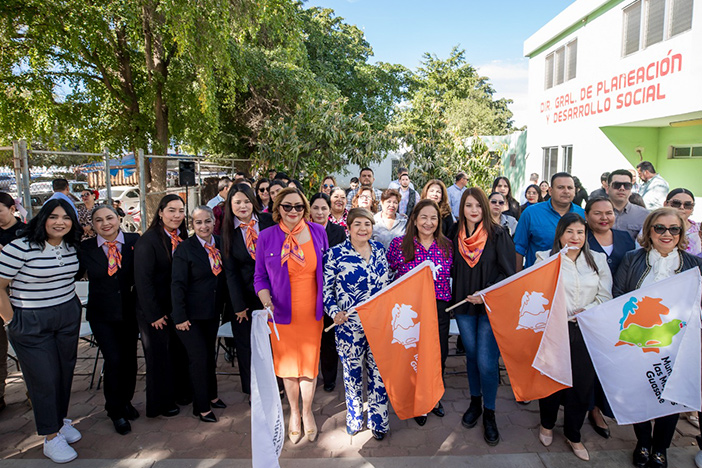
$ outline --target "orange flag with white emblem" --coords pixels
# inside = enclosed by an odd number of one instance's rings
[[[441,360],[434,284],[430,261],[425,261],[397,281],[354,308],[358,314],[392,405],[398,417],[403,420],[429,413],[443,395],[444,389],[441,373]]]
[[[557,254],[478,293],[484,300],[491,326],[506,367],[514,394],[518,401],[535,400],[546,397],[558,391],[572,386],[572,379],[565,293],[560,284],[561,254]]]

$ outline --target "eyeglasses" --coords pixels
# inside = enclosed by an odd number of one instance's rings
[[[335,186],[331,184],[323,184],[323,186],[322,187],[326,189],[327,188],[332,188]]]
[[[367,200],[371,200],[372,198],[372,196],[368,195],[361,195],[360,194],[359,199]]]
[[[490,200],[491,205],[492,204],[499,205],[501,206],[505,204],[505,201],[501,200],[497,200],[493,199],[494,200]]]
[[[656,234],[663,235],[667,230],[673,236],[679,236],[682,231],[682,227],[678,226],[673,226],[667,227],[663,225],[658,224],[653,226],[653,229]]]
[[[679,200],[672,200],[668,202],[668,206],[678,209],[682,207],[686,210],[692,210],[694,207],[694,202],[682,202]]]
[[[303,204],[294,205],[284,204],[286,205],[281,204],[280,207],[287,213],[292,212],[290,211],[294,210],[299,213],[304,211],[305,207]]]
[[[628,190],[632,189],[633,184],[630,182],[613,182],[610,184],[613,189],[618,190],[622,188],[626,190]]]
[[[264,188],[260,188],[257,190],[261,193],[264,193],[269,191],[268,187],[262,187]]]

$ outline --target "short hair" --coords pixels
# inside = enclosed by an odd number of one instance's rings
[[[633,183],[633,177],[630,171],[625,169],[618,169],[609,173],[607,179],[608,185],[610,185],[612,181],[613,177],[619,175],[628,177]]]
[[[242,171],[237,171],[235,174],[236,177],[239,177],[246,178],[246,173]]]
[[[208,206],[204,205],[199,205],[192,211],[191,218],[191,223],[194,222],[194,216],[196,212],[200,211],[204,211],[208,213],[210,218],[210,219],[215,220],[215,216],[213,210],[213,209]]]
[[[220,192],[225,189],[228,188],[232,181],[229,177],[225,176],[221,178],[220,179],[217,186],[218,192]]]
[[[352,200],[352,207],[358,207],[358,201],[360,197],[363,192],[368,191],[371,193],[371,208],[373,211],[377,211],[378,205],[378,201],[375,195],[375,190],[369,185],[361,185],[358,189]]]
[[[538,181],[539,177],[539,174],[537,173],[531,173],[529,179],[531,181]]]
[[[608,181],[608,179],[610,172],[604,172],[601,174],[600,181],[603,182]]]
[[[302,200],[304,206],[303,215],[303,220],[308,220],[310,213],[310,205],[307,199],[301,190],[295,187],[286,187],[277,195],[273,205],[271,214],[275,223],[280,223],[282,219],[279,210],[282,200],[287,196],[291,194],[295,194],[299,195]]]
[[[467,176],[465,172],[458,172],[455,176],[455,182],[458,182],[464,178],[468,179],[467,178]]]
[[[560,172],[553,174],[550,180],[550,186],[553,186],[554,182],[557,178],[570,178],[574,180],[573,176],[570,173],[566,172]]]
[[[277,172],[274,178],[276,180],[290,180],[290,178],[286,173],[282,172]]]
[[[96,204],[92,210],[90,215],[91,223],[92,225],[95,218],[95,216],[96,212],[102,209],[106,209],[110,211],[114,214],[119,218],[119,215],[113,205],[105,203],[106,204]]]
[[[363,167],[360,171],[359,174],[361,174],[365,171],[370,171],[373,175],[374,173],[374,172],[371,168],[367,167]]]
[[[640,206],[644,208],[647,208],[644,201],[642,196],[640,194],[636,193],[631,193],[629,197],[629,202],[636,205]]]
[[[592,207],[595,203],[603,202],[607,202],[611,205],[613,206],[611,200],[607,197],[602,196],[598,196],[598,197],[589,198],[587,202],[586,203],[584,210],[587,215],[591,211]]]
[[[359,181],[358,177],[355,177],[355,176],[350,179],[350,183],[359,183]]]
[[[327,194],[320,192],[318,192],[313,195],[312,196],[309,201],[310,206],[312,206],[316,200],[321,199],[326,202],[326,203],[331,210],[331,202],[330,198]]]
[[[16,206],[14,200],[12,196],[5,192],[0,192],[0,204],[4,205],[9,209]]]
[[[348,213],[346,221],[347,226],[351,226],[354,220],[358,218],[365,218],[370,220],[371,224],[375,224],[374,216],[369,210],[365,208],[358,207],[356,208],[352,208]]]
[[[652,163],[648,161],[641,161],[636,167],[636,168],[641,170],[642,171],[647,171],[654,174],[656,173],[656,171]]]
[[[381,198],[381,202],[383,202],[392,197],[398,198],[397,199],[399,203],[401,200],[401,195],[397,190],[393,189],[387,189],[382,193]]]
[[[637,239],[638,242],[641,247],[648,252],[653,248],[650,233],[652,228],[660,217],[667,216],[673,216],[677,218],[681,229],[676,247],[683,251],[686,249],[688,242],[685,230],[685,223],[679,210],[668,207],[663,207],[655,210],[650,213],[645,220],[640,234]]]
[[[66,178],[57,178],[52,181],[52,188],[54,192],[60,192],[68,189],[69,188],[69,184]]]
[[[399,167],[397,171],[398,178],[403,174],[408,174],[409,172],[409,170],[405,167]]]

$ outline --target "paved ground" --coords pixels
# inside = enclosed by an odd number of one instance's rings
[[[447,414],[443,419],[430,415],[426,425],[420,428],[413,420],[401,421],[392,413],[390,419],[390,435],[383,441],[375,441],[367,430],[352,438],[345,433],[345,409],[341,384],[333,393],[326,393],[319,387],[315,399],[315,412],[320,433],[315,444],[304,441],[294,446],[287,440],[281,459],[281,467],[329,467],[329,459],[334,457],[333,467],[422,467],[433,466],[512,467],[528,468],[586,466],[573,456],[562,435],[561,428],[557,426],[553,445],[547,449],[538,442],[538,404],[520,405],[515,402],[508,384],[501,385],[498,393],[497,420],[502,439],[497,447],[489,447],[483,442],[481,424],[469,430],[462,427],[460,422],[469,400],[466,375],[450,374],[446,380],[446,392],[443,401]],[[220,419],[216,424],[203,423],[194,417],[190,406],[182,408],[181,414],[173,418],[140,418],[132,424],[133,432],[125,436],[117,435],[103,408],[104,401],[102,390],[89,389],[93,351],[82,343],[77,371],[82,374],[75,377],[70,415],[84,436],[75,446],[80,458],[69,466],[78,467],[143,467],[174,468],[222,466],[240,467],[250,466],[251,448],[249,405],[240,390],[239,376],[219,375],[219,396],[229,405],[225,410],[214,410]],[[0,466],[29,468],[53,465],[43,457],[40,438],[36,436],[31,410],[27,402],[21,377],[11,365],[6,398],[9,407],[0,414]],[[586,421],[583,430],[583,442],[591,452],[593,466],[604,467],[630,466],[630,458],[635,442],[632,427],[618,426],[610,420],[612,437],[607,440],[600,438]],[[686,421],[680,421],[671,452],[671,468],[694,468],[693,457],[697,451],[694,438],[697,430]],[[134,405],[144,415],[143,375],[139,380]],[[447,363],[449,372],[462,371],[464,357],[451,356]],[[218,370],[225,373],[235,370],[220,356]]]

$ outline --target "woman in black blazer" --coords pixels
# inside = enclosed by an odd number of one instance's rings
[[[193,414],[197,416],[204,422],[216,422],[217,418],[211,410],[213,408],[223,408],[227,406],[218,398],[215,355],[217,334],[226,294],[226,281],[223,269],[219,237],[213,235],[215,217],[212,209],[206,206],[200,206],[193,211],[192,218],[193,227],[196,235],[182,242],[175,251],[173,258],[171,291],[173,307],[172,317],[176,327],[178,336],[185,346],[189,360],[189,368],[194,397],[193,402]]]
[[[231,187],[225,202],[225,211],[222,229],[222,251],[230,302],[234,312],[233,316],[226,314],[224,322],[231,321],[233,336],[233,343],[236,351],[243,394],[250,394],[250,364],[251,356],[250,339],[251,327],[250,318],[251,311],[263,308],[253,286],[253,279],[255,264],[255,250],[258,234],[263,230],[275,225],[270,214],[262,212],[254,193],[248,185],[238,184]]]
[[[187,370],[187,355],[183,346],[177,336],[171,317],[171,267],[173,251],[181,241],[187,238],[187,230],[185,222],[185,206],[183,201],[178,195],[168,194],[161,199],[156,213],[148,229],[136,244],[134,256],[135,280],[137,295],[137,317],[146,363],[146,417],[175,416],[180,412],[176,402],[184,405],[189,403],[193,397]]]
[[[134,271],[134,247],[140,235],[134,233],[125,233],[120,230],[120,218],[112,205],[98,205],[91,212],[92,227],[97,236],[83,241],[79,252],[80,266],[77,278],[82,278],[86,272],[89,282],[86,316],[104,359],[104,383],[105,409],[117,432],[124,435],[131,431],[130,421],[139,417],[139,413],[132,405],[136,382],[138,329],[135,310],[136,298]]]

